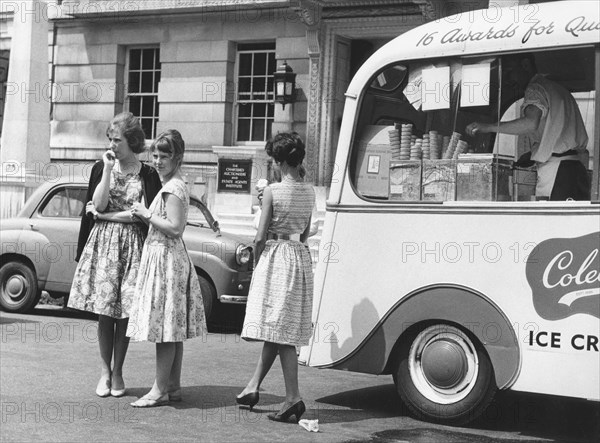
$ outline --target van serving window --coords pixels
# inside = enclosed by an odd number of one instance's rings
[[[539,149],[535,134],[509,135],[498,130],[499,123],[519,118],[527,79],[523,85],[510,61],[524,56],[498,54],[494,56],[458,57],[404,61],[390,65],[375,74],[361,96],[350,164],[350,178],[357,194],[364,198],[390,202],[497,201],[531,201],[542,198],[536,196],[537,164],[519,161],[525,153]],[[573,49],[537,51],[526,55],[537,73],[565,88],[575,100],[588,141],[588,146],[570,146],[562,150],[576,155],[589,172],[589,183],[594,173],[593,148],[595,113],[595,55],[593,46]],[[468,125],[476,121],[491,129],[468,133]],[[545,123],[545,113],[539,128]]]

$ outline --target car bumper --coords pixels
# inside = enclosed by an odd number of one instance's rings
[[[248,296],[248,293],[252,277],[252,272],[243,272],[237,274],[236,278],[232,279],[228,285],[218,297],[220,302],[226,304],[246,304]]]
[[[247,302],[247,296],[243,296],[231,295],[224,294],[219,297],[219,299],[221,303],[234,304],[246,304]]]

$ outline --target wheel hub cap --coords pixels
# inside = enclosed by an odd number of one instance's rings
[[[27,286],[25,279],[22,276],[18,275],[17,276],[13,276],[7,281],[6,286],[6,292],[10,298],[14,299],[18,299],[20,297],[26,292]]]
[[[457,385],[465,377],[468,370],[468,361],[462,349],[457,343],[446,340],[440,340],[430,344],[423,350],[421,364],[422,364],[423,372],[427,379],[432,385],[442,389],[448,389]]]

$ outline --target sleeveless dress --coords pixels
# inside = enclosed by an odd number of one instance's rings
[[[206,321],[200,285],[193,265],[181,237],[175,238],[166,235],[151,225],[143,248],[134,301],[128,326],[127,334],[133,341],[168,342],[179,342],[206,334]],[[164,194],[173,194],[183,202],[185,210],[185,219],[187,220],[189,201],[189,195],[185,183],[180,179],[173,178],[160,190],[149,208],[154,217],[166,218],[166,206]]]
[[[311,257],[306,246],[299,241],[287,240],[267,240],[266,244],[252,277],[248,298],[242,336],[246,340],[258,340],[287,345],[300,346],[307,345],[312,334],[312,318],[313,278]],[[272,218],[267,232],[281,236],[288,236],[304,232],[309,222],[315,200],[315,195],[312,185],[301,182],[285,181],[270,186],[273,195]]]
[[[144,239],[144,232],[138,223],[125,223],[97,220],[91,231],[76,268],[68,302],[68,307],[120,319],[128,317],[133,297]],[[113,168],[111,172],[107,212],[116,212],[129,210],[133,203],[142,200],[142,183],[139,173],[123,174]]]

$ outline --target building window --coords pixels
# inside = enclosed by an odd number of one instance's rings
[[[158,85],[160,81],[161,73],[161,69],[159,53],[159,48],[131,48],[128,53],[128,67],[127,71],[128,75],[126,104],[129,111],[139,118],[147,139],[154,139],[156,135],[156,128],[159,115],[158,92]]]
[[[238,44],[237,77],[237,142],[246,142],[264,141],[271,137],[271,129],[273,121],[274,107],[273,74],[275,70],[275,45],[270,43],[262,44]]]

